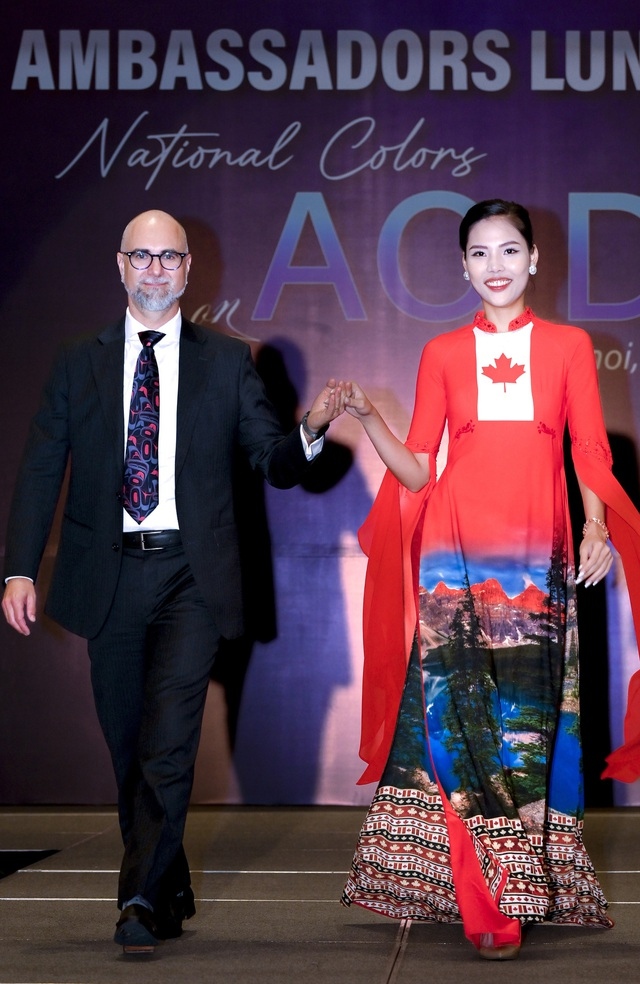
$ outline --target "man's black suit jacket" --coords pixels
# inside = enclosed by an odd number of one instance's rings
[[[122,495],[124,444],[123,396],[124,318],[97,336],[63,345],[31,427],[17,483],[9,521],[5,574],[36,577],[52,524],[69,458],[69,482],[57,555],[45,612],[69,631],[91,639],[103,626],[115,593],[122,556]],[[285,489],[298,483],[308,465],[297,428],[285,437],[244,343],[183,320],[181,328],[175,476],[177,514],[187,561],[222,635],[232,639],[243,631],[240,559],[234,513],[232,480],[234,457],[242,447],[252,467],[259,469],[272,485]]]

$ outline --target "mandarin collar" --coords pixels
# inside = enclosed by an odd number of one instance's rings
[[[510,322],[508,328],[509,332],[517,330],[524,327],[533,321],[534,315],[530,307],[526,307],[520,314]],[[474,317],[473,326],[487,333],[497,333],[497,329],[495,325],[487,319],[483,311],[478,311]]]

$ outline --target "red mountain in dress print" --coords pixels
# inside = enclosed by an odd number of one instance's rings
[[[472,585],[470,589],[475,609],[485,635],[494,645],[511,646],[528,642],[527,637],[536,631],[535,616],[545,612],[545,592],[532,583],[512,599],[508,596],[497,579],[491,578],[483,582]],[[442,644],[448,635],[452,617],[465,594],[464,589],[450,588],[441,580],[431,593],[420,586],[419,593],[419,603],[420,621],[428,632],[422,634],[427,649]]]

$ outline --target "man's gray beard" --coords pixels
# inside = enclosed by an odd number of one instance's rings
[[[126,291],[140,310],[145,310],[151,312],[161,312],[170,308],[184,293],[187,283],[180,291],[175,293],[171,291],[168,285],[160,285],[165,290],[154,289],[148,293],[142,286]]]

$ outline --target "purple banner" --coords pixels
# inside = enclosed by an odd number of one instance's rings
[[[638,107],[640,84],[640,12],[624,0],[581,5],[578,31],[571,11],[506,5],[352,2],[220,3],[211,8],[186,0],[177,8],[156,5],[152,12],[116,2],[101,9],[66,0],[49,7],[27,0],[4,15],[0,44],[2,209],[6,258],[1,294],[3,455],[2,527],[29,419],[57,344],[80,332],[98,330],[124,312],[125,298],[114,261],[122,230],[132,216],[151,207],[173,213],[186,227],[194,263],[182,311],[203,325],[247,339],[269,376],[270,394],[293,423],[330,375],[358,379],[400,437],[409,426],[419,354],[428,338],[470,320],[478,300],[462,278],[456,226],[471,202],[490,197],[516,198],[531,210],[541,262],[529,302],[541,317],[586,327],[597,350],[605,414],[621,479],[631,494],[637,489],[640,211]],[[382,468],[357,422],[344,417],[332,427],[327,463],[316,487],[266,493],[278,635],[257,629],[231,756],[220,683],[212,683],[195,790],[198,801],[364,803],[372,790],[357,786],[364,558],[355,538],[381,480]],[[84,644],[41,619],[28,641],[2,627],[1,802],[105,802],[115,794],[91,700]],[[611,736],[607,731],[604,691],[593,677],[604,751],[618,743],[627,680],[638,660],[623,585],[610,583],[605,612],[610,667],[599,650],[584,657],[609,679]],[[617,803],[640,803],[638,784],[615,792]],[[40,579],[43,594],[57,544],[54,530]],[[258,579],[252,589],[257,607],[265,585]]]

